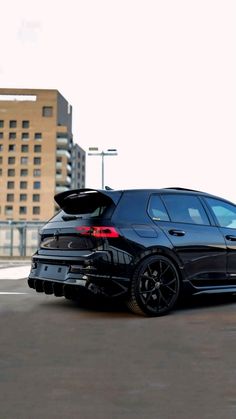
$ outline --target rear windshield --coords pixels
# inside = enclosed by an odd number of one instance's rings
[[[93,193],[94,194],[89,194],[70,196],[64,200],[63,207],[64,212],[68,214],[73,214],[86,216],[91,217],[97,217],[102,215],[105,210],[111,202],[107,197],[99,194]]]

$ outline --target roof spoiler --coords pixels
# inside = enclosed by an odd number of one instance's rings
[[[95,193],[103,195],[109,198],[116,204],[117,204],[120,198],[121,194],[121,192],[110,190],[103,190],[95,189],[85,188],[83,189],[75,189],[62,192],[55,195],[54,198],[55,202],[59,205],[60,208],[63,208],[63,204],[67,198],[81,195],[86,195],[90,193]]]

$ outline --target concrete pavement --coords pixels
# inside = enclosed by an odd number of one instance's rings
[[[0,280],[14,280],[27,278],[29,274],[30,270],[30,263],[28,263],[24,265],[19,265],[11,266],[10,263],[9,264],[5,264],[1,266],[0,267]]]

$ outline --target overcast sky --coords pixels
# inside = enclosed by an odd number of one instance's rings
[[[0,0],[1,10],[1,23],[0,28],[1,50],[0,73],[1,87],[46,88],[57,88],[73,107],[73,127],[74,139],[87,151],[89,146],[97,146],[104,151],[108,148],[117,148],[119,155],[115,157],[107,157],[105,161],[105,183],[115,188],[180,186],[203,190],[224,196],[236,202],[236,123],[236,65],[235,0],[69,0],[65,1],[35,0]],[[101,186],[101,161],[99,157],[87,157],[87,186],[97,188]]]

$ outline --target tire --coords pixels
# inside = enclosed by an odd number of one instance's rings
[[[129,309],[136,314],[151,316],[161,316],[167,314],[174,306],[179,296],[180,290],[180,278],[177,270],[174,264],[167,258],[161,255],[153,255],[145,259],[139,264],[134,273],[131,283],[130,295],[127,304]]]

